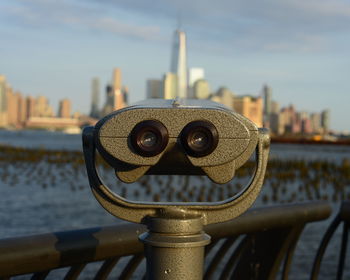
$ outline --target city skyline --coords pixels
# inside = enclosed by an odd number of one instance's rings
[[[350,130],[347,123],[350,86],[347,82],[348,59],[350,50],[348,36],[343,37],[350,24],[349,15],[350,5],[337,0],[329,4],[325,1],[312,1],[307,4],[301,1],[287,2],[270,1],[264,5],[256,3],[257,8],[249,8],[248,4],[224,1],[215,6],[206,1],[186,6],[183,1],[175,1],[175,10],[186,7],[182,15],[182,28],[186,31],[188,39],[187,45],[189,65],[205,69],[205,75],[213,91],[222,86],[226,86],[238,94],[258,94],[263,84],[267,83],[273,88],[274,98],[282,104],[295,104],[296,108],[305,111],[320,111],[327,108],[332,112],[331,127],[336,130]],[[131,102],[145,98],[145,81],[167,71],[169,64],[170,49],[176,16],[172,11],[169,1],[156,1],[153,11],[133,1],[116,3],[106,2],[102,5],[94,1],[50,2],[52,1],[2,1],[0,16],[0,35],[5,39],[0,49],[1,73],[5,75],[15,89],[27,94],[48,96],[55,108],[62,96],[70,96],[74,111],[90,112],[91,77],[101,77],[101,86],[108,83],[111,69],[117,66],[123,69],[124,79],[129,88]],[[155,11],[162,12],[155,17]],[[288,15],[280,17],[287,11]]]
[[[114,68],[112,74],[112,78],[105,88],[105,102],[103,107],[99,107],[99,79],[95,77],[91,81],[91,110],[89,115],[71,112],[71,102],[67,98],[60,100],[57,116],[49,101],[45,96],[34,97],[30,96],[24,97],[20,91],[15,91],[7,82],[5,76],[0,75],[0,98],[1,102],[0,119],[0,128],[31,129],[40,128],[64,130],[70,133],[80,132],[80,127],[89,124],[95,124],[97,120],[114,111],[123,108],[128,105],[128,89],[122,82],[122,69]],[[187,89],[198,99],[208,99],[220,103],[251,120],[259,127],[269,128],[271,136],[305,137],[316,140],[335,140],[336,138],[328,133],[337,133],[330,128],[330,111],[326,109],[319,112],[313,112],[299,111],[294,105],[282,106],[273,98],[272,88],[265,84],[262,89],[261,94],[257,96],[245,95],[237,95],[225,86],[211,93],[209,84],[204,78],[204,69],[191,68],[190,82]],[[181,93],[176,91],[178,82],[176,74],[170,73],[172,80],[167,81],[167,73],[164,80],[147,80],[147,96],[158,98],[173,98]],[[171,92],[175,96],[166,96],[169,92],[168,87],[175,87]]]

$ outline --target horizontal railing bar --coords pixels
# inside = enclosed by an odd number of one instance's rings
[[[52,269],[60,267],[69,266],[85,262],[89,262],[102,260],[118,256],[125,256],[143,252],[143,247],[142,243],[138,242],[138,236],[146,230],[145,226],[131,223],[122,223],[117,225],[97,228],[91,228],[80,230],[61,232],[42,234],[30,236],[11,238],[0,240],[0,276],[16,275]]]
[[[227,222],[217,224],[213,224],[206,226],[205,231],[208,234],[214,239],[227,237],[233,235],[237,235],[262,231],[273,228],[281,228],[293,226],[299,224],[304,224],[326,219],[330,216],[332,210],[329,204],[325,202],[314,202],[310,203],[305,203],[257,208],[252,209],[246,212],[246,213],[235,219]]]
[[[138,236],[146,230],[145,226],[131,223],[123,223],[113,226],[100,227],[71,231],[51,233],[23,237],[9,238],[0,240],[0,276],[8,276],[48,270],[56,268],[75,265],[80,263],[97,261],[115,257],[137,254],[143,251],[143,247],[142,243],[138,242]],[[207,226],[204,230],[215,239],[235,235],[260,231],[272,228],[286,227],[298,224],[302,224],[327,218],[331,212],[331,208],[327,203],[321,202],[316,202],[312,203],[308,203],[259,208],[253,209],[239,217],[231,221]]]

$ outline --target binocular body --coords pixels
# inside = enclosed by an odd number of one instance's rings
[[[99,121],[94,128],[94,136],[97,149],[102,156],[115,170],[117,177],[122,181],[130,183],[135,181],[145,174],[206,175],[216,183],[226,183],[234,177],[235,170],[245,163],[255,150],[258,140],[259,130],[253,122],[221,105],[207,100],[172,100],[150,99],[111,113]]]

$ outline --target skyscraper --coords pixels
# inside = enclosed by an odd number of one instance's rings
[[[116,68],[113,70],[112,79],[112,84],[107,86],[106,89],[106,102],[102,111],[102,114],[105,115],[111,113],[111,112],[122,108],[126,106],[126,99],[128,95],[127,89],[126,87],[122,87],[122,83],[121,72],[120,68]]]
[[[115,68],[113,72],[113,87],[114,99],[113,110],[117,110],[122,108],[125,107],[124,98],[122,90],[122,83],[121,72],[120,68]]]
[[[113,71],[113,77],[112,79],[113,87],[116,91],[117,89],[121,90],[122,85],[121,78],[121,69],[119,68],[115,68]]]
[[[271,110],[271,105],[272,100],[271,99],[272,95],[272,91],[271,89],[268,85],[264,85],[263,89],[264,107],[263,111],[264,117],[263,119],[265,128],[266,127],[269,127]]]
[[[91,107],[90,116],[93,118],[99,118],[100,113],[99,110],[99,86],[100,88],[99,80],[98,78],[94,78],[92,79],[91,88]]]
[[[186,40],[186,36],[184,32],[177,29],[174,34],[174,40],[172,50],[171,68],[170,71],[177,75],[177,92],[176,96],[182,98],[187,98],[187,89],[188,85],[187,80],[187,67]]]
[[[323,133],[327,134],[329,132],[330,124],[330,112],[328,109],[321,112],[321,125],[323,129]]]

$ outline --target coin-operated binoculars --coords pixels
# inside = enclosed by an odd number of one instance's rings
[[[149,232],[141,234],[139,238],[145,245],[145,254],[147,261],[147,279],[202,279],[203,271],[204,246],[210,243],[210,237],[203,232],[203,225],[227,221],[238,216],[247,210],[257,198],[263,183],[269,149],[269,137],[266,130],[257,128],[254,123],[242,116],[214,102],[193,100],[149,100],[114,112],[99,121],[95,127],[86,127],[83,132],[83,143],[85,160],[90,184],[95,197],[104,208],[113,215],[127,221],[146,224]],[[250,182],[243,191],[226,200],[212,203],[198,202],[193,203],[173,202],[140,202],[130,201],[114,193],[102,183],[95,166],[95,148],[115,170],[116,176],[122,181],[128,183],[134,182],[145,174],[207,175],[215,183],[226,183],[233,178],[236,170],[245,163],[256,149],[256,170]]]

